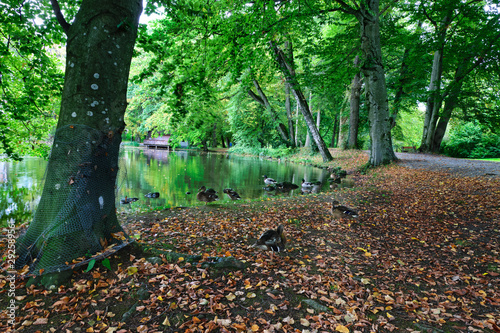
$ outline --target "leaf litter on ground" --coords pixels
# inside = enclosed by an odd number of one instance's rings
[[[448,173],[426,172],[391,165],[368,171],[365,175],[354,173],[355,187],[348,189],[334,189],[329,193],[230,205],[218,205],[154,212],[137,216],[126,216],[123,221],[129,235],[139,235],[137,244],[112,256],[110,270],[97,263],[88,273],[84,267],[76,272],[69,283],[54,290],[33,286],[26,288],[24,279],[16,281],[16,325],[8,325],[6,288],[8,281],[4,274],[0,278],[2,289],[1,331],[73,331],[77,328],[90,332],[433,332],[500,332],[500,231],[499,220],[500,186],[496,179],[454,177]],[[288,241],[286,252],[273,255],[250,247],[264,231],[280,225],[284,226]],[[360,217],[354,221],[335,220],[330,213],[332,198],[358,210]],[[220,268],[209,264],[222,258],[233,258],[244,266]]]

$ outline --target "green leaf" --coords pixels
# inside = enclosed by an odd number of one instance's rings
[[[90,261],[87,268],[85,272],[89,272],[94,266],[96,261],[94,260],[96,259],[94,259]]]
[[[106,258],[102,261],[102,265],[108,269],[111,270],[110,262],[108,258]]]

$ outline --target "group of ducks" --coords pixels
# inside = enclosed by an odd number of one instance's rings
[[[126,197],[120,200],[120,203],[123,204],[129,204],[131,203],[139,200],[139,198],[133,197],[130,198],[126,196]],[[146,198],[159,198],[160,194],[159,192],[150,192],[145,195]]]
[[[205,186],[201,186],[198,192],[196,197],[198,201],[205,202],[205,204],[215,201],[219,200],[217,193],[218,192],[211,188],[207,189]],[[240,195],[237,192],[230,188],[227,188],[222,191],[232,200],[237,200],[241,199]]]
[[[217,191],[211,188],[206,189],[206,186],[201,186],[196,196],[198,201],[205,202],[205,205],[211,202],[219,200],[217,193]],[[273,189],[286,190],[290,190],[299,188],[299,186],[290,182],[285,181],[279,183],[275,180],[271,178],[267,177],[267,175],[263,175],[264,179],[264,182],[268,187],[272,187]],[[238,200],[242,197],[234,190],[230,188],[227,188],[222,191],[232,200]],[[321,185],[321,182],[307,182],[302,178],[302,189],[306,189],[311,188],[315,186]]]
[[[275,179],[267,177],[267,175],[263,175],[264,179],[264,183],[268,186],[276,187],[278,189],[295,189],[299,188],[299,186],[295,184],[286,181],[278,183]],[[303,190],[304,189],[311,188],[315,186],[321,185],[321,182],[317,181],[318,182],[306,182],[303,178],[302,180],[301,186]]]
[[[287,239],[284,233],[284,227],[281,225],[279,225],[276,230],[272,229],[265,231],[256,242],[252,247],[257,248],[263,250],[271,251],[271,260],[274,252],[280,252],[284,250],[286,246]],[[358,217],[358,213],[354,210],[345,206],[341,205],[337,200],[333,200],[332,205],[331,212],[334,217],[339,219],[342,218],[348,218],[350,219]]]

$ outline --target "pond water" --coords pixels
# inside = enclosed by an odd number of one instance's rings
[[[186,150],[170,151],[127,147],[122,149],[120,160],[120,170],[117,182],[116,201],[118,212],[144,209],[202,205],[195,197],[201,185],[218,190],[219,201],[208,205],[231,201],[223,192],[223,188],[233,188],[244,200],[262,198],[278,195],[291,196],[303,194],[300,186],[302,178],[308,181],[319,181],[323,183],[312,190],[317,192],[329,189],[329,184],[326,180],[329,176],[328,171],[299,164],[221,153],[202,153],[198,151]],[[20,162],[0,162],[0,221],[2,226],[7,219],[13,218],[17,221],[27,219],[38,203],[41,194],[47,162],[40,158],[28,157]],[[263,174],[280,182],[287,181],[299,185],[299,188],[288,192],[280,193],[264,190]],[[126,197],[140,199],[127,205],[120,204],[120,200]],[[145,195],[150,192],[159,192],[159,198],[146,198]]]

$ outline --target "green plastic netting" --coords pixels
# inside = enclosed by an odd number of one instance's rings
[[[85,264],[96,257],[104,257],[132,242],[119,224],[116,217],[115,194],[115,186],[118,170],[119,141],[110,135],[84,125],[71,125],[60,128],[56,133],[45,175],[45,183],[41,199],[32,221],[25,233],[20,236],[16,244],[16,268],[29,267],[28,273],[37,275],[71,269]]]

